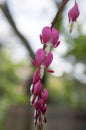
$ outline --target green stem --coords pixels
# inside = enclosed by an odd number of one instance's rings
[[[56,14],[56,15],[51,23],[51,28],[55,25],[58,19],[59,15],[62,11],[64,7],[69,0],[63,0],[62,4],[61,5]]]

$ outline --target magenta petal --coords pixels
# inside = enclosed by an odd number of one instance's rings
[[[56,44],[59,38],[59,32],[55,29],[53,27],[52,31],[52,35],[50,40],[53,46]]]
[[[36,62],[32,59],[32,61],[31,61],[33,66],[36,66]]]
[[[54,73],[54,70],[49,69],[45,69],[48,71],[46,72],[53,73]]]
[[[33,77],[33,84],[34,84],[40,80],[40,70],[38,69],[34,72]]]
[[[55,49],[58,45],[59,47],[60,41],[59,41],[54,45],[53,46]]]
[[[43,43],[42,38],[43,40],[42,35],[39,36],[40,38],[41,43]]]
[[[30,98],[30,103],[33,104],[34,104],[34,99],[35,101],[36,96],[32,95]]]
[[[38,66],[39,66],[43,63],[45,56],[44,50],[42,49],[38,49],[35,55],[35,59]]]
[[[34,105],[36,110],[39,110],[43,104],[43,99],[39,99]]]
[[[42,33],[42,39],[44,43],[47,43],[49,40],[51,36],[52,32],[51,33],[51,28],[47,26],[43,28]]]
[[[43,89],[42,93],[42,97],[44,104],[45,104],[48,97],[48,90],[47,89]]]
[[[38,96],[42,88],[42,85],[40,79],[34,86],[33,90],[33,94],[37,96]]]
[[[47,110],[47,106],[45,105],[43,106],[41,106],[41,110],[43,115],[45,114]]]
[[[50,51],[46,57],[45,55],[44,63],[46,68],[50,65],[53,59],[53,55]]]

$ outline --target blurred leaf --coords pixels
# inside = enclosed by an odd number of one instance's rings
[[[73,49],[69,49],[66,54],[65,56],[66,58],[72,56],[74,56],[76,60],[76,62],[81,62],[86,64],[86,36],[81,34],[81,35],[74,39],[73,38],[74,42],[74,47],[71,48]]]

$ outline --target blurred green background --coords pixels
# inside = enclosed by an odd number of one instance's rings
[[[7,0],[6,3],[2,0],[0,3],[0,130],[5,130],[4,125],[6,121],[6,115],[8,108],[12,105],[18,105],[29,106],[29,95],[30,97],[29,89],[31,82],[31,78],[33,74],[34,69],[31,64],[31,60],[34,56],[34,52],[41,46],[39,40],[39,35],[41,31],[42,27],[51,22],[54,16],[62,1],[60,0],[53,0],[55,1],[47,0],[47,6],[43,5],[43,9],[41,3],[37,5],[38,1],[36,4],[35,0],[29,1],[31,0],[27,0],[24,7],[24,1],[17,0],[15,1]],[[55,58],[51,66],[51,67],[57,71],[54,75],[46,73],[45,78],[44,86],[49,90],[48,104],[53,105],[60,107],[63,107],[77,109],[86,109],[86,27],[85,18],[86,12],[83,11],[83,6],[86,7],[86,2],[79,1],[78,0],[81,14],[74,26],[73,31],[70,35],[69,31],[68,20],[67,16],[67,12],[73,4],[71,0],[66,6],[61,14],[60,13],[59,19],[55,27],[59,30],[60,34],[60,39],[61,43],[59,47],[53,51]],[[32,10],[30,10],[29,4],[31,4]],[[52,16],[50,17],[49,11],[51,11]],[[36,8],[38,9],[35,15],[35,12]],[[51,8],[52,6],[52,10],[50,10]],[[39,29],[37,26],[39,25]],[[40,21],[40,26],[39,23]],[[37,35],[36,33],[37,30]],[[38,46],[37,44],[38,41]]]

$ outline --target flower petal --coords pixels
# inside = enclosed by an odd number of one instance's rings
[[[31,61],[33,66],[37,66],[35,61],[32,59],[32,61]]]
[[[56,29],[52,28],[52,33],[50,41],[51,41],[53,47],[54,45],[55,47],[55,45],[57,42],[59,38],[59,33]]]
[[[37,96],[37,94],[38,96],[42,88],[42,85],[40,79],[34,86],[33,89],[33,94]]]
[[[48,90],[47,89],[43,89],[42,94],[43,103],[45,104],[48,97]]]
[[[42,38],[41,36],[43,43],[47,43],[49,40],[51,36],[52,32],[51,33],[51,28],[47,26],[43,28],[42,33]]]
[[[39,99],[34,105],[35,109],[38,110],[40,109],[43,104],[43,99]]]
[[[51,64],[51,63],[53,59],[53,55],[50,51],[46,57],[45,55],[44,64],[46,68]]]
[[[45,56],[44,50],[42,49],[38,49],[35,55],[35,59],[38,66],[39,66],[43,63]]]
[[[38,69],[34,72],[33,77],[33,84],[34,84],[40,80],[40,70]]]
[[[54,73],[54,70],[50,69],[45,69],[48,71],[46,72],[53,73]]]

